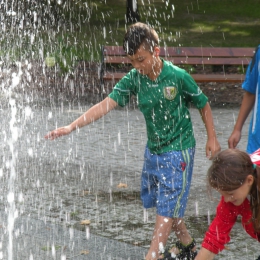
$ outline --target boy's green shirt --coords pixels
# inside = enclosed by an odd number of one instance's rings
[[[155,81],[150,80],[147,76],[140,74],[136,69],[132,69],[129,73],[118,82],[109,96],[121,106],[125,106],[129,101],[132,95],[137,96],[137,103],[140,110],[143,114],[146,122],[148,142],[147,143],[148,147],[152,153],[160,154],[166,152],[174,150],[182,150],[193,147],[196,145],[190,115],[188,108],[191,102],[199,109],[203,108],[206,104],[208,99],[202,92],[193,79],[186,71],[174,65],[170,62],[163,60],[163,68],[159,76]]]

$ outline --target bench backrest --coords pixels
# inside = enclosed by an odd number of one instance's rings
[[[177,65],[185,65],[183,64],[196,65],[248,65],[253,56],[255,48],[240,48],[218,47],[160,47],[160,56],[165,59],[170,61]],[[127,58],[123,49],[121,46],[103,46],[102,51],[103,59],[104,63],[117,64],[129,64],[130,60]]]

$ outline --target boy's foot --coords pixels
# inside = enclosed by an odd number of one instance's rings
[[[194,260],[197,254],[196,247],[196,243],[194,239],[193,239],[191,243],[185,246],[181,242],[177,241],[175,245],[172,249],[168,250],[166,249],[165,251],[162,255],[158,260]]]

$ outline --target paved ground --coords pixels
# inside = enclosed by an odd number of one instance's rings
[[[91,235],[87,229],[85,232],[75,230],[74,228],[69,228],[65,225],[56,225],[29,217],[19,217],[16,222],[13,234],[12,245],[12,258],[11,257],[9,249],[9,235],[4,226],[2,229],[6,231],[1,233],[1,244],[0,259],[14,259],[21,260],[25,259],[32,260],[61,259],[59,260],[72,259],[78,260],[83,259],[112,259],[118,260],[137,259],[141,259],[145,251],[143,248],[134,246],[114,240],[92,234]],[[1,223],[6,222],[1,216]]]
[[[145,126],[140,112],[132,109],[117,109],[99,121],[72,134],[54,141],[47,141],[43,139],[44,134],[55,127],[68,124],[89,107],[81,102],[43,105],[39,101],[28,105],[18,98],[13,108],[3,99],[0,112],[2,140],[0,147],[0,184],[2,192],[0,198],[1,223],[0,236],[0,259],[134,259],[142,259],[149,245],[155,216],[154,210],[144,211],[139,198],[140,176],[144,148],[146,140]],[[206,134],[197,110],[191,109],[197,143],[193,180],[186,216],[186,221],[192,234],[200,244],[208,224],[213,216],[219,195],[213,193],[214,201],[207,194],[205,179],[207,169],[210,163],[205,157],[204,149]],[[232,232],[232,243],[228,244],[229,249],[215,259],[255,259],[259,245],[245,234],[238,222]],[[213,111],[218,137],[223,149],[227,148],[227,139],[232,130],[239,108],[214,108]],[[247,130],[246,125],[239,147],[245,150]],[[86,219],[92,221],[88,227],[80,225],[80,221]],[[14,228],[9,231],[13,219],[13,215],[17,215]],[[127,188],[118,188],[119,183],[127,184]],[[10,203],[10,196],[14,193],[14,204]],[[174,235],[169,240],[175,240]]]

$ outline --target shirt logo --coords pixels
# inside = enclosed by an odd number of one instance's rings
[[[169,100],[173,100],[176,96],[178,92],[177,88],[175,87],[165,87],[163,91],[164,93],[164,97]]]

